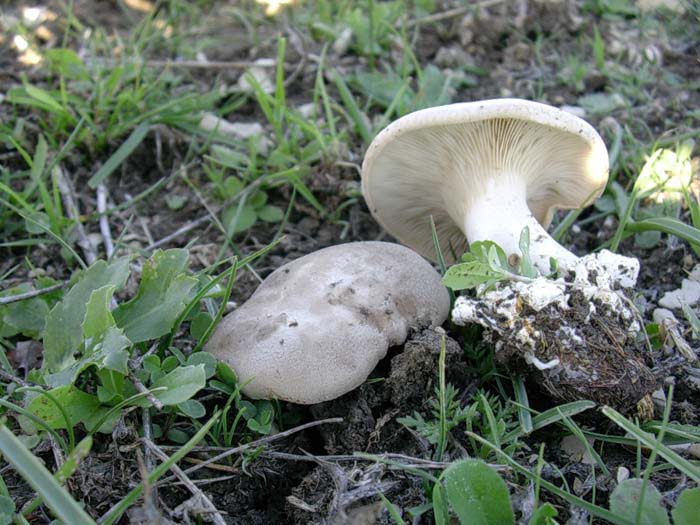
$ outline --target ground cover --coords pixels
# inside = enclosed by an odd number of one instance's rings
[[[700,369],[696,363],[699,327],[697,301],[700,225],[697,138],[700,121],[700,9],[695,2],[602,0],[441,1],[435,0],[275,2],[77,1],[40,4],[5,2],[0,9],[0,408],[0,519],[5,523],[201,523],[507,523],[696,523],[700,480]],[[558,213],[549,231],[578,256],[605,248],[641,260],[640,276],[631,296],[646,334],[635,351],[658,381],[644,412],[608,408],[584,398],[557,400],[541,383],[497,362],[492,342],[479,327],[445,324],[441,330],[415,330],[404,345],[392,348],[362,386],[337,399],[309,406],[246,399],[233,372],[201,349],[222,317],[247,300],[267,275],[284,264],[325,247],[352,241],[393,240],[373,219],[360,192],[360,166],[371,139],[391,121],[414,110],[442,104],[502,97],[525,98],[568,109],[594,125],[608,146],[611,171],[604,194],[591,208]],[[496,260],[475,258],[499,282],[510,278]]]

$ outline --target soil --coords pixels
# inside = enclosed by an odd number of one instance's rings
[[[404,346],[392,348],[364,385],[340,398],[310,407],[279,405],[291,421],[280,421],[278,431],[323,418],[342,417],[344,422],[319,425],[232,460],[224,472],[204,468],[192,476],[229,524],[393,524],[379,498],[381,494],[404,511],[430,503],[431,497],[420,478],[390,464],[351,456],[355,453],[374,454],[406,464],[432,460],[433,446],[425,437],[397,420],[417,413],[431,419],[441,342],[445,340],[447,381],[457,389],[459,406],[470,406],[479,387],[493,394],[510,390],[501,380],[485,381],[477,372],[487,364],[483,353],[475,352],[475,335],[448,325],[444,330],[413,333]],[[582,95],[619,93],[628,102],[602,112],[587,109],[585,119],[604,130],[612,117],[642,143],[682,135],[700,127],[700,89],[677,88],[678,84],[698,86],[700,39],[677,15],[666,10],[637,17],[602,13],[592,6],[606,2],[532,0],[515,2],[489,2],[491,7],[446,18],[416,28],[414,48],[419,62],[457,71],[465,63],[480,73],[454,88],[454,102],[509,96],[580,107]],[[160,245],[164,248],[190,245],[193,269],[210,267],[226,239],[209,221],[196,222],[205,214],[201,199],[215,205],[212,185],[200,170],[192,169],[193,186],[204,190],[199,198],[179,175],[190,144],[184,133],[159,125],[108,181],[111,203],[121,204],[166,177],[163,190],[113,216],[112,228],[133,251],[144,249],[188,224],[194,227]],[[329,214],[324,216],[297,196],[280,242],[250,271],[240,273],[231,300],[245,302],[265,276],[283,264],[326,246],[360,240],[394,240],[375,223],[359,193],[358,169],[364,154],[359,138],[340,146],[338,158],[322,162],[303,180]],[[293,12],[265,20],[254,36],[231,12],[237,2],[211,3],[208,21],[197,23],[205,38],[230,37],[230,42],[207,50],[209,60],[228,61],[275,57],[277,33],[285,32],[291,41],[286,65],[289,105],[308,103],[316,77],[320,43],[294,29]],[[103,514],[142,478],[137,417],[130,413],[113,435],[101,436],[90,456],[68,486],[95,518]],[[610,477],[568,457],[558,446],[565,431],[549,429],[524,438],[514,456],[520,463],[534,469],[540,444],[546,444],[543,478],[558,484],[563,479],[582,496],[606,506],[618,466],[634,464],[636,451],[607,445],[602,450]],[[699,258],[685,242],[664,239],[654,249],[641,249],[628,237],[618,251],[641,258],[642,266],[636,299],[647,323],[662,292],[676,288]],[[677,385],[671,420],[679,424],[700,425],[700,386],[689,365],[673,360],[677,355],[668,343],[645,355],[643,346],[623,344],[641,370],[653,370],[653,377],[640,373],[647,392],[652,382]],[[30,266],[58,280],[68,280],[72,268],[54,244],[25,248],[0,248],[0,275],[17,266],[6,286],[28,281]],[[120,523],[199,523],[186,512],[172,512],[185,502],[195,510],[203,508],[184,488],[168,482]],[[74,14],[83,24],[124,34],[144,15],[122,2],[74,1]],[[82,216],[96,213],[95,196],[85,182],[121,143],[113,140],[101,151],[75,151],[63,164],[75,188]],[[617,226],[612,216],[596,218],[595,209],[582,212],[578,233],[565,241],[574,252],[587,253],[611,238]],[[23,75],[37,82],[48,80],[43,69],[22,64],[8,40],[0,40],[0,93],[20,84]],[[618,74],[631,76],[628,82],[615,84],[594,67],[585,67],[577,84],[568,57],[588,61],[596,30],[605,43],[606,59],[621,64]],[[276,239],[276,228],[261,222],[234,239],[237,251],[247,256]],[[182,73],[205,91],[237,82],[240,70]],[[552,379],[539,377],[529,381],[532,405],[541,411],[557,404],[551,393],[561,387]],[[688,481],[662,470],[651,478],[671,503]],[[344,76],[368,69],[368,59],[349,53],[328,58]],[[9,491],[20,505],[28,499],[29,488],[6,467],[1,471]],[[638,167],[622,150],[616,170],[619,183],[626,188]],[[445,461],[459,457],[472,446],[463,432],[454,431]],[[256,102],[247,99],[231,118],[265,122]],[[511,483],[517,514],[527,522],[528,503],[534,495]],[[24,165],[21,157],[0,143],[0,163],[10,170]],[[581,513],[556,497],[541,495],[557,507],[561,523]],[[268,201],[286,208],[292,194],[288,186],[269,190]],[[575,418],[581,426],[601,424],[601,417],[591,411]],[[182,208],[171,210],[166,198],[175,194],[187,197]],[[0,122],[11,119],[12,106],[0,103]],[[48,523],[48,514],[41,508],[31,518],[32,523]],[[607,336],[594,345],[604,356],[612,342]],[[573,387],[563,399],[579,399],[587,393]],[[39,131],[30,114],[25,122],[30,134]],[[597,396],[603,403],[620,394],[618,390]],[[379,118],[383,108],[369,106],[369,118]],[[50,450],[38,450],[47,464],[54,464]],[[432,524],[430,511],[412,523]],[[586,313],[573,310],[571,322],[581,322]],[[437,3],[446,14],[456,6],[447,1]],[[167,48],[147,58],[154,60],[168,57]],[[539,319],[545,330],[552,317],[545,314]],[[20,232],[7,231],[7,240],[16,240]],[[20,6],[9,1],[7,10],[16,13]],[[634,80],[642,69],[650,80]],[[655,417],[659,419],[663,405],[655,404]],[[46,25],[57,31],[61,26],[57,20]],[[591,341],[601,333],[590,326]],[[226,401],[223,396],[210,400],[212,405]],[[57,47],[57,40],[48,40],[45,47]],[[183,333],[183,347],[192,347]],[[48,2],[59,13],[59,2]],[[617,432],[611,425],[600,431]],[[635,404],[624,402],[623,411]]]

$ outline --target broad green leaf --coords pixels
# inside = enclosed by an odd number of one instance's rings
[[[110,284],[94,290],[91,294],[87,304],[87,310],[82,325],[83,335],[86,340],[103,336],[107,329],[116,325],[110,309],[110,302],[116,287]]]
[[[200,341],[205,334],[211,323],[212,323],[213,319],[208,313],[204,312],[199,312],[190,322],[190,334],[195,340]]]
[[[638,525],[665,525],[670,523],[665,509],[661,504],[661,495],[657,489],[651,483],[647,483],[644,492],[642,492],[644,481],[639,478],[633,478],[622,481],[615,489],[610,498],[610,510],[614,513],[623,516],[627,516],[634,517],[640,504],[642,505],[642,509]]]
[[[189,399],[177,405],[180,410],[186,415],[192,418],[197,419],[202,417],[206,414],[206,410],[203,404],[198,401],[193,399]]]
[[[150,388],[167,387],[168,390],[156,393],[155,396],[165,405],[177,405],[186,401],[189,399],[206,385],[206,378],[205,369],[203,364],[192,366],[187,366],[179,367],[157,380]]]
[[[113,285],[118,289],[124,286],[129,274],[128,258],[121,258],[108,263],[104,261],[98,261],[79,275],[75,283],[60,302],[50,311],[47,317],[44,335],[44,361],[46,369],[51,372],[58,372],[67,368],[75,362],[74,355],[80,348],[83,341],[82,327],[87,309],[87,304],[93,291],[104,286]]]
[[[190,355],[187,359],[186,365],[193,365],[204,364],[206,377],[208,379],[214,376],[216,372],[217,364],[217,359],[211,354],[207,352],[203,351],[199,351]]]
[[[411,110],[415,110],[419,109],[447,104],[451,103],[450,88],[450,78],[443,73],[439,68],[431,64],[423,69],[422,74],[419,80],[418,91],[411,102]]]
[[[473,459],[468,459],[453,463],[443,473],[441,477],[444,480],[448,503],[459,518],[461,525],[513,524],[515,520],[507,487],[505,483],[495,470],[482,461]]]
[[[672,512],[673,522],[674,525],[696,525],[700,524],[700,487],[685,489],[680,495]]]
[[[275,223],[282,221],[284,217],[284,211],[277,206],[271,205],[266,205],[256,210],[258,217],[262,220],[266,222],[270,222]]]
[[[103,407],[97,397],[82,391],[71,385],[65,385],[53,389],[49,391],[63,407],[69,418],[72,427],[82,422],[90,430],[92,422],[93,424],[109,410]],[[66,429],[66,422],[59,408],[45,396],[38,394],[29,404],[27,408],[30,412],[41,419],[50,427],[54,429]]]
[[[25,219],[25,224],[24,226],[28,233],[35,235],[40,235],[51,229],[51,221],[49,217],[46,213],[39,211],[35,211],[27,215]]]
[[[10,525],[12,524],[16,509],[14,502],[11,497],[5,496],[0,496],[0,525]]]
[[[225,210],[222,216],[222,222],[226,232],[229,237],[234,235],[237,233],[247,230],[253,226],[257,220],[257,213],[253,206],[240,206],[236,205],[230,207]]]
[[[157,250],[144,265],[138,294],[133,299],[117,308],[113,313],[118,326],[123,329],[126,336],[135,343],[151,340],[168,333],[172,328],[176,320],[189,302],[193,289],[197,283],[196,279],[186,274],[188,252],[182,248],[163,251]]]
[[[49,309],[47,303],[40,297],[33,298],[19,301],[0,306],[0,337],[10,337],[19,334],[32,338],[38,338],[44,328]],[[33,289],[31,285],[24,284],[19,286],[8,289],[1,295],[8,296],[28,292]]]
[[[96,365],[99,369],[106,368],[122,374],[127,374],[128,349],[133,345],[120,328],[117,328],[110,310],[110,301],[115,290],[114,285],[107,285],[93,291],[87,304],[87,309],[82,326],[84,341],[82,356],[74,363],[62,371],[46,376],[46,383],[50,386],[54,387],[73,383],[79,374],[91,365]]]

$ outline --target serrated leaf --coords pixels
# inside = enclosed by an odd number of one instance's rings
[[[615,489],[610,498],[610,510],[614,513],[623,516],[635,516],[641,501],[642,511],[637,525],[665,525],[670,523],[665,509],[661,504],[661,495],[657,489],[651,483],[647,483],[642,493],[644,482],[641,478],[633,478],[622,481]]]
[[[454,265],[448,269],[443,277],[442,282],[444,285],[454,290],[470,289],[482,285],[490,286],[496,283],[508,279],[507,274],[499,271],[494,271],[487,263],[477,260],[472,260]]]
[[[198,365],[179,367],[162,377],[152,384],[151,388],[166,387],[168,390],[156,393],[155,396],[165,405],[177,405],[186,401],[196,394],[200,390],[205,387],[206,381],[206,376],[203,363]]]
[[[47,370],[51,372],[58,372],[67,368],[75,362],[74,353],[79,350],[83,341],[82,325],[84,321],[88,302],[93,291],[104,286],[111,285],[118,289],[124,286],[129,274],[128,258],[121,258],[108,263],[104,261],[98,261],[80,275],[75,283],[60,302],[53,307],[47,316],[44,337],[44,363]]]
[[[447,498],[449,504],[463,525],[513,524],[515,521],[507,486],[495,470],[482,461],[473,459],[468,459],[453,463],[443,473],[441,477],[444,480]]]
[[[117,325],[124,330],[125,335],[134,343],[151,340],[169,333],[175,322],[190,300],[197,280],[185,273],[187,263],[188,251],[183,249],[173,249],[164,251],[158,249],[144,265],[138,294],[133,299],[117,308],[113,313]]]

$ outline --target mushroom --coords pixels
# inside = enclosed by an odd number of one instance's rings
[[[449,295],[438,272],[414,251],[397,244],[381,242],[357,242],[328,247],[286,264],[269,275],[247,302],[226,317],[219,325],[206,345],[206,350],[232,367],[243,385],[242,391],[251,398],[275,398],[303,404],[313,404],[335,398],[359,386],[368,376],[390,347],[405,342],[410,329],[441,325],[448,316],[450,305]]]
[[[550,257],[556,259],[562,269],[573,270],[578,261],[577,257],[554,240],[546,231],[555,210],[587,206],[600,196],[608,179],[608,158],[606,148],[600,136],[588,123],[573,115],[545,104],[517,99],[498,99],[475,102],[460,103],[425,109],[404,116],[389,125],[371,143],[362,167],[362,192],[375,219],[398,240],[434,261],[436,257],[429,218],[433,217],[442,252],[450,262],[462,255],[470,241],[489,240],[496,242],[509,254],[521,255],[519,244],[521,232],[527,225],[530,233],[530,256],[537,269],[544,274],[550,273]],[[637,261],[617,256],[612,266],[621,265],[638,269]]]

